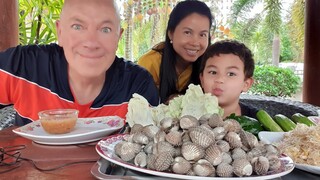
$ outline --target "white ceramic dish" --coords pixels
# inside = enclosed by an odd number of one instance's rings
[[[233,179],[242,180],[254,180],[271,179],[283,176],[289,173],[294,169],[294,165],[292,159],[289,157],[283,157],[283,161],[285,162],[286,170],[280,173],[269,175],[261,176],[239,177],[228,178],[212,177],[208,177],[192,176],[175,174],[173,173],[161,172],[135,166],[131,164],[120,159],[114,152],[114,148],[117,143],[121,142],[123,138],[126,135],[122,134],[116,134],[118,135],[113,135],[99,141],[96,146],[96,150],[101,157],[111,162],[123,167],[140,172],[158,176],[165,177],[181,179],[204,180],[235,180]]]
[[[19,135],[32,140],[35,142],[42,144],[55,145],[60,145],[77,144],[89,142],[96,141],[118,130],[124,126],[124,120],[117,116],[104,116],[106,117],[84,118],[79,118],[73,131],[69,133],[63,134],[50,134],[44,131],[41,125],[40,121],[35,121],[24,126],[14,129],[13,132]]]
[[[258,135],[261,141],[271,144],[274,143],[281,141],[285,132],[277,132],[261,131]],[[320,176],[320,167],[318,166],[314,166],[303,164],[297,164],[296,162],[295,166],[298,170],[299,169],[316,174],[319,174]]]

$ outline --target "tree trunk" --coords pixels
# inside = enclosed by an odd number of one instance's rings
[[[280,42],[279,35],[274,35],[273,43],[272,52],[272,63],[273,65],[278,67],[279,66],[280,56]]]
[[[19,42],[19,37],[18,30],[19,32],[18,23],[18,1],[16,0],[0,0],[0,51],[2,51],[10,47],[17,46]]]
[[[128,2],[128,5],[126,13],[125,12],[126,16],[127,28],[125,34],[125,59],[133,61],[132,46],[132,36],[133,30],[132,32],[133,26],[133,21],[132,17],[133,9],[133,3],[129,4]]]

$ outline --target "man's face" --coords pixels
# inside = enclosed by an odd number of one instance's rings
[[[104,76],[106,71],[111,65],[115,59],[115,55],[122,32],[120,28],[120,21],[115,9],[114,1],[106,0],[66,0],[61,16],[61,20],[56,23],[59,45],[63,47],[65,55],[69,65],[69,74],[84,78],[92,78]]]

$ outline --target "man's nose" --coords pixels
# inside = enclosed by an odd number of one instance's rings
[[[94,30],[88,30],[84,36],[84,46],[88,48],[93,48],[91,49],[97,48],[99,47],[98,32]]]

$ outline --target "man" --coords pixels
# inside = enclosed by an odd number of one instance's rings
[[[127,104],[133,93],[137,93],[145,97],[151,105],[157,105],[159,101],[156,87],[151,76],[147,71],[136,65],[121,58],[115,56],[119,40],[123,31],[120,27],[120,17],[116,2],[109,0],[65,0],[60,19],[56,24],[59,45],[55,44],[36,46],[34,45],[11,48],[0,54],[0,105],[4,106],[12,103],[17,112],[15,125],[23,125],[39,119],[37,113],[42,110],[64,108],[75,109],[79,109],[79,117],[93,117],[115,115],[125,118],[127,111]]]

